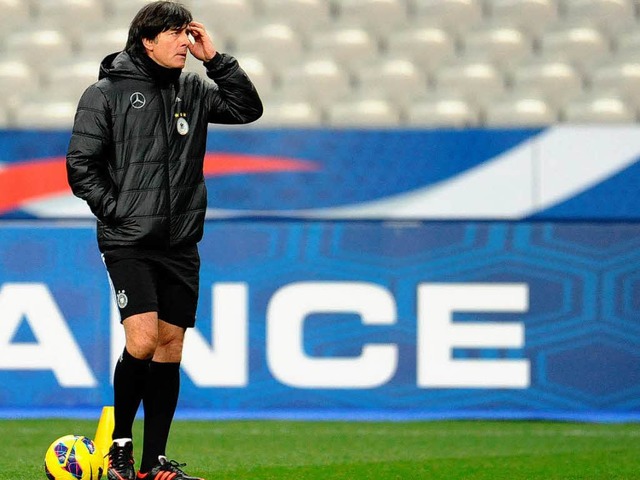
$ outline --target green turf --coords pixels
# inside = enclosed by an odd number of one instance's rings
[[[168,450],[169,456],[189,464],[184,470],[193,475],[200,475],[209,480],[274,480],[461,479],[600,479],[604,480],[640,479],[640,424],[588,424],[576,423],[467,421],[398,423],[245,421],[195,422],[175,421]],[[25,480],[44,479],[42,460],[49,443],[59,436],[70,433],[94,436],[97,421],[57,420],[0,420],[0,429],[4,442],[0,457],[0,480]],[[140,423],[136,423],[135,436],[140,439]]]

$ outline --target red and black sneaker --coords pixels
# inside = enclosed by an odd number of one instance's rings
[[[150,470],[149,472],[137,474],[137,480],[205,480],[200,477],[195,477],[187,475],[181,468],[187,464],[181,464],[173,460],[167,460],[167,458],[163,456],[158,456],[159,463]]]
[[[133,455],[133,445],[131,441],[122,442],[122,444],[116,441],[114,441],[108,453],[109,461],[107,476],[108,480],[135,480],[136,478]]]

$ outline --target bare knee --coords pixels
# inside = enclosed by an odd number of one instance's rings
[[[185,329],[184,328],[169,324],[161,320],[159,322],[157,345],[153,356],[153,360],[159,362],[168,363],[166,362],[175,363],[180,362],[182,355]]]
[[[132,315],[123,321],[123,325],[125,330],[126,344],[127,351],[136,358],[143,359],[149,359],[153,357],[157,348],[159,335],[157,313],[153,312]]]

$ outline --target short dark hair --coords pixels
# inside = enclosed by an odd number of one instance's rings
[[[182,4],[176,2],[164,1],[154,1],[143,6],[134,17],[130,25],[127,42],[125,48],[125,50],[131,53],[144,54],[145,50],[141,39],[155,39],[157,35],[164,31],[185,28],[193,19],[191,12]]]

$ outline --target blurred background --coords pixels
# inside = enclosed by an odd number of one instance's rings
[[[637,0],[185,0],[196,16],[208,27],[220,51],[236,55],[258,87],[268,109],[256,127],[405,127],[538,126],[559,123],[635,123],[638,117],[640,62]],[[99,63],[106,54],[123,49],[129,22],[144,0],[0,0],[0,91],[0,126],[10,128],[69,127],[80,92],[96,79]],[[201,72],[201,65],[192,59],[187,68]]]

